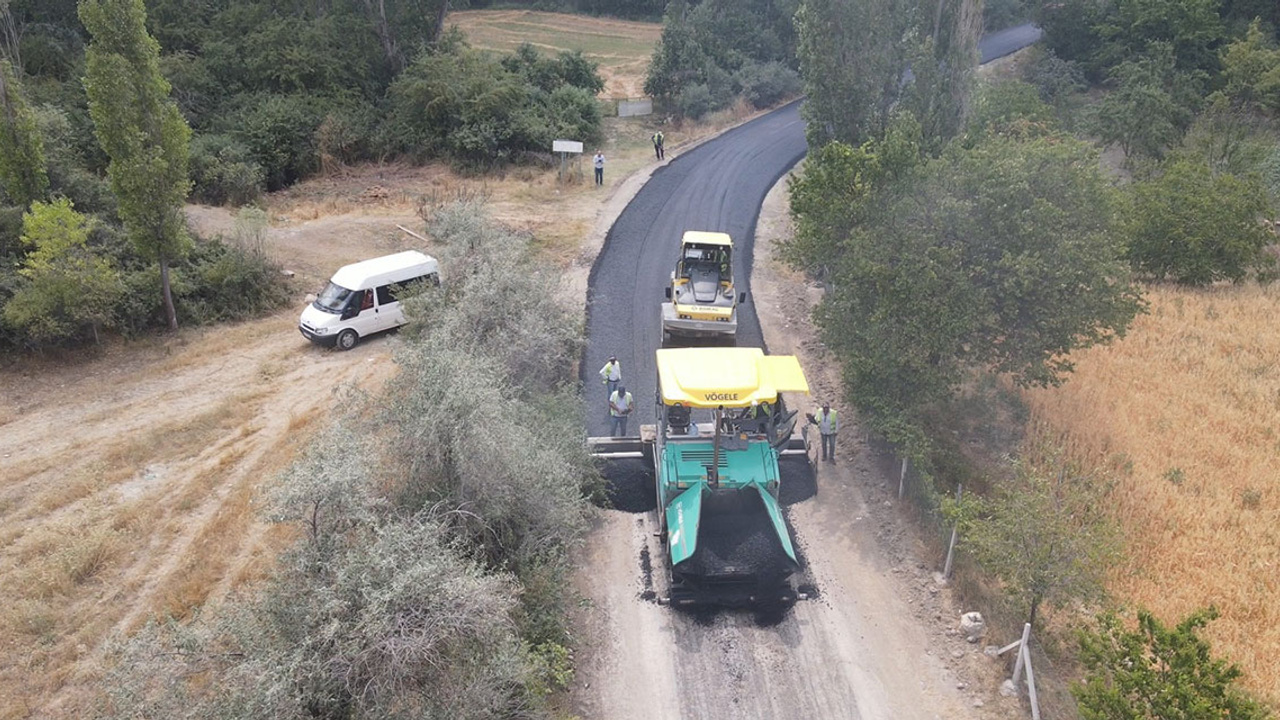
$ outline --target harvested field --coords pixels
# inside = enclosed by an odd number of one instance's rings
[[[507,53],[516,49],[521,43],[528,42],[544,53],[554,53],[566,50],[577,50],[600,65],[600,72],[606,83],[602,96],[610,98],[643,97],[643,86],[654,47],[661,36],[662,24],[522,10],[499,10],[495,11],[465,11],[449,13],[446,23],[461,29],[473,47]]]
[[[1128,559],[1110,583],[1119,597],[1148,607],[1164,620],[1174,620],[1195,609],[1215,603],[1223,615],[1206,630],[1217,651],[1242,665],[1245,685],[1280,704],[1280,573],[1280,343],[1275,320],[1280,316],[1280,287],[1249,284],[1198,290],[1156,287],[1146,289],[1151,313],[1138,319],[1126,340],[1081,354],[1076,372],[1064,388],[1028,393],[1036,420],[1064,432],[1077,454],[1119,471],[1115,511],[1126,532]]]

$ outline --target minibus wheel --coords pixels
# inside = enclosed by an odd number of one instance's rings
[[[357,345],[359,338],[358,334],[354,330],[346,329],[341,332],[337,337],[336,346],[343,351],[352,349]]]

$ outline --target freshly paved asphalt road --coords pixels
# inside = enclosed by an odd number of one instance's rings
[[[661,345],[661,302],[677,257],[680,238],[686,229],[727,232],[735,241],[733,271],[738,290],[748,292],[755,226],[762,201],[774,183],[803,157],[807,150],[798,101],[727,132],[685,153],[659,168],[614,223],[593,268],[588,291],[588,342],[583,369],[588,407],[600,411],[588,413],[588,434],[608,435],[607,402],[597,371],[615,353],[622,364],[623,383],[633,395],[637,407],[627,431],[636,435],[639,423],[654,422],[655,365],[653,352]],[[739,314],[738,345],[761,347],[762,334],[750,302]]]
[[[750,292],[754,231],[761,204],[774,183],[803,157],[807,149],[798,101],[736,128],[681,155],[658,169],[617,219],[591,272],[588,294],[588,342],[582,368],[588,406],[588,435],[608,435],[607,399],[596,371],[615,353],[622,364],[623,383],[633,395],[637,407],[627,430],[630,435],[638,434],[638,424],[654,422],[655,365],[653,352],[661,345],[661,305],[684,230],[726,231],[735,241],[734,274],[738,292]],[[1007,55],[1038,40],[1042,32],[1030,24],[987,35],[979,45],[983,63]],[[751,299],[739,312],[738,346],[764,346]]]

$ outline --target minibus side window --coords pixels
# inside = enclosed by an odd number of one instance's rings
[[[420,291],[424,283],[439,284],[438,277],[435,273],[408,279],[402,282],[381,286],[377,288],[379,304],[383,305],[396,301]]]

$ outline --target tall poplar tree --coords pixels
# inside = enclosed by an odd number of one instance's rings
[[[796,15],[799,60],[807,98],[804,108],[809,144],[815,148],[834,140],[854,146],[884,136],[894,111],[905,108],[918,118],[926,147],[937,147],[959,131],[968,110],[972,76],[978,62],[977,45],[981,32],[982,2],[975,0],[802,0]]]
[[[0,186],[14,203],[26,207],[34,201],[43,199],[48,188],[48,182],[41,138],[35,119],[23,96],[17,75],[8,61],[0,57]]]
[[[109,160],[108,175],[119,202],[119,214],[127,232],[139,253],[159,263],[164,306],[171,331],[178,328],[170,284],[169,265],[184,255],[189,244],[182,207],[190,188],[188,176],[188,147],[191,131],[170,95],[170,86],[159,70],[159,43],[146,32],[144,0],[81,0],[78,15],[93,38],[86,51],[86,74],[84,81],[97,138]]]

